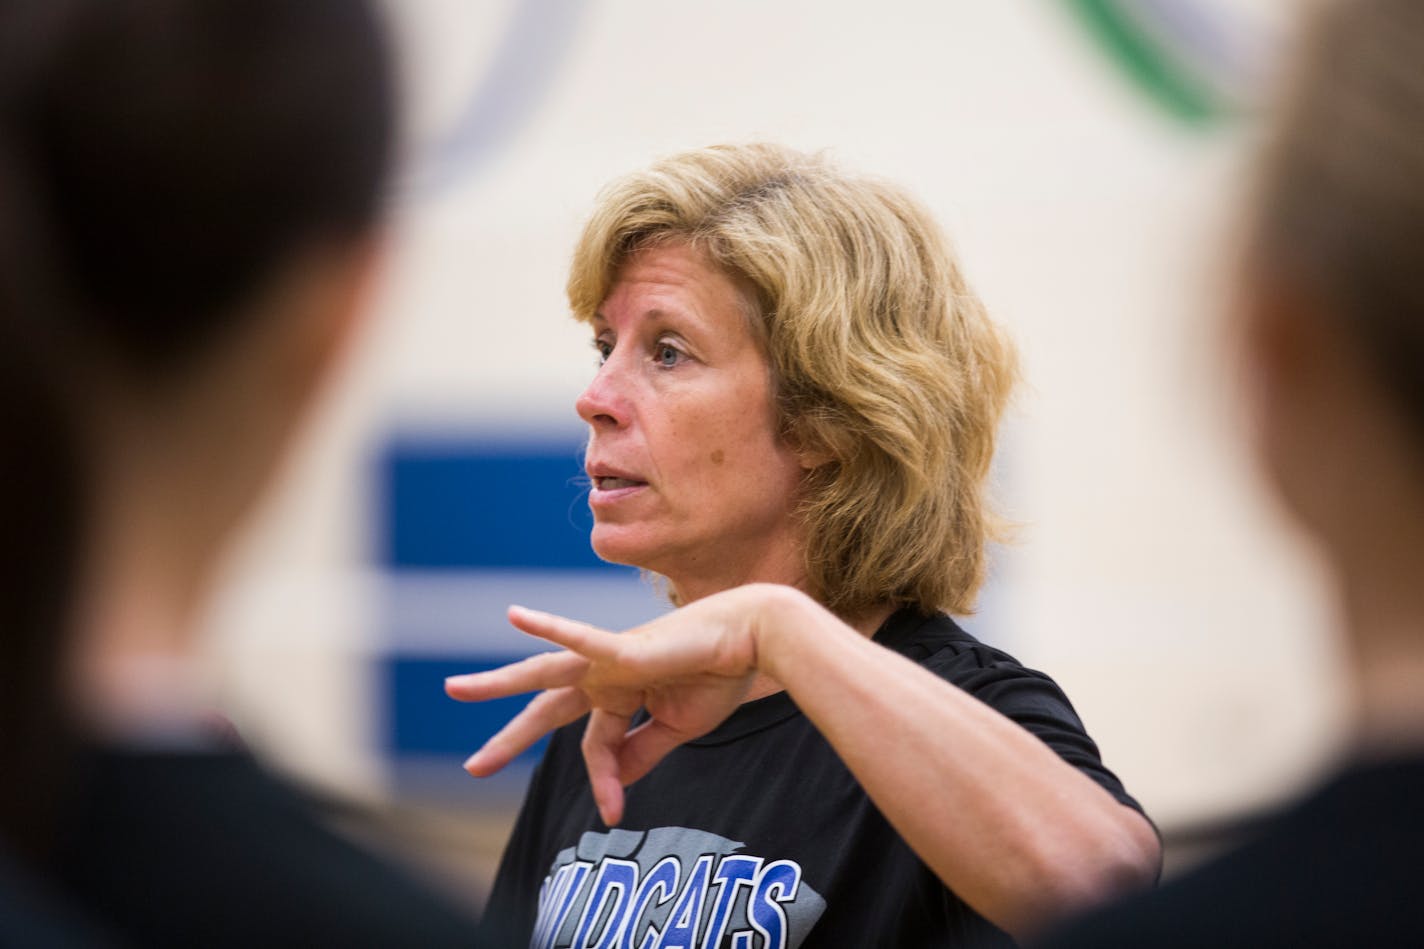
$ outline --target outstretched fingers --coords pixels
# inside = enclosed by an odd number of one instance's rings
[[[597,661],[615,660],[620,655],[620,638],[615,634],[597,627],[553,614],[514,605],[508,607],[507,616],[512,625],[524,632],[553,643]]]
[[[562,651],[537,654],[499,668],[482,672],[448,677],[444,682],[447,695],[460,701],[481,701],[541,690],[561,688],[577,684],[588,668],[588,660],[573,652]]]
[[[474,776],[483,777],[496,773],[549,732],[577,719],[589,710],[589,702],[585,693],[573,688],[557,688],[540,693],[464,764],[465,770]]]

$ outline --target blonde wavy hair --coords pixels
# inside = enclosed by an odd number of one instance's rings
[[[986,483],[1001,415],[1017,375],[1015,349],[965,282],[944,236],[924,208],[893,184],[842,173],[824,158],[769,144],[715,146],[676,155],[614,182],[603,192],[574,252],[567,290],[574,316],[589,322],[607,297],[628,257],[644,247],[685,243],[747,290],[752,327],[768,358],[781,433],[787,444],[822,463],[807,473],[797,511],[802,523],[808,592],[837,614],[855,617],[887,601],[958,613],[970,613],[986,572],[986,542],[998,535],[1000,523],[989,508]]]

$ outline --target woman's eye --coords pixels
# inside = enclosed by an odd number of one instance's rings
[[[603,339],[595,339],[592,344],[597,353],[597,361],[600,366],[610,357],[613,348],[611,343]]]
[[[664,343],[657,346],[655,353],[656,360],[659,365],[666,368],[670,368],[676,365],[682,355],[680,351],[672,345]]]

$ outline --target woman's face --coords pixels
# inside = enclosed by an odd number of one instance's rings
[[[768,365],[750,330],[738,287],[684,245],[669,245],[642,250],[629,259],[592,322],[601,367],[575,405],[591,429],[585,468],[593,482],[589,502],[595,518],[591,544],[602,558],[645,568],[667,576],[683,596],[689,598],[726,586],[758,579],[794,583],[801,575],[792,509],[803,466],[777,436]]]

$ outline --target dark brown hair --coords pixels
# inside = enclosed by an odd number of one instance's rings
[[[394,91],[383,33],[371,4],[362,0],[0,0],[0,479],[0,572],[0,754],[8,778],[0,784],[0,836],[22,854],[38,848],[67,735],[59,679],[83,524],[86,470],[77,450],[85,393],[75,390],[76,362],[97,355],[137,379],[167,380],[189,372],[257,315],[246,304],[297,250],[364,237],[378,213],[394,128]]]

